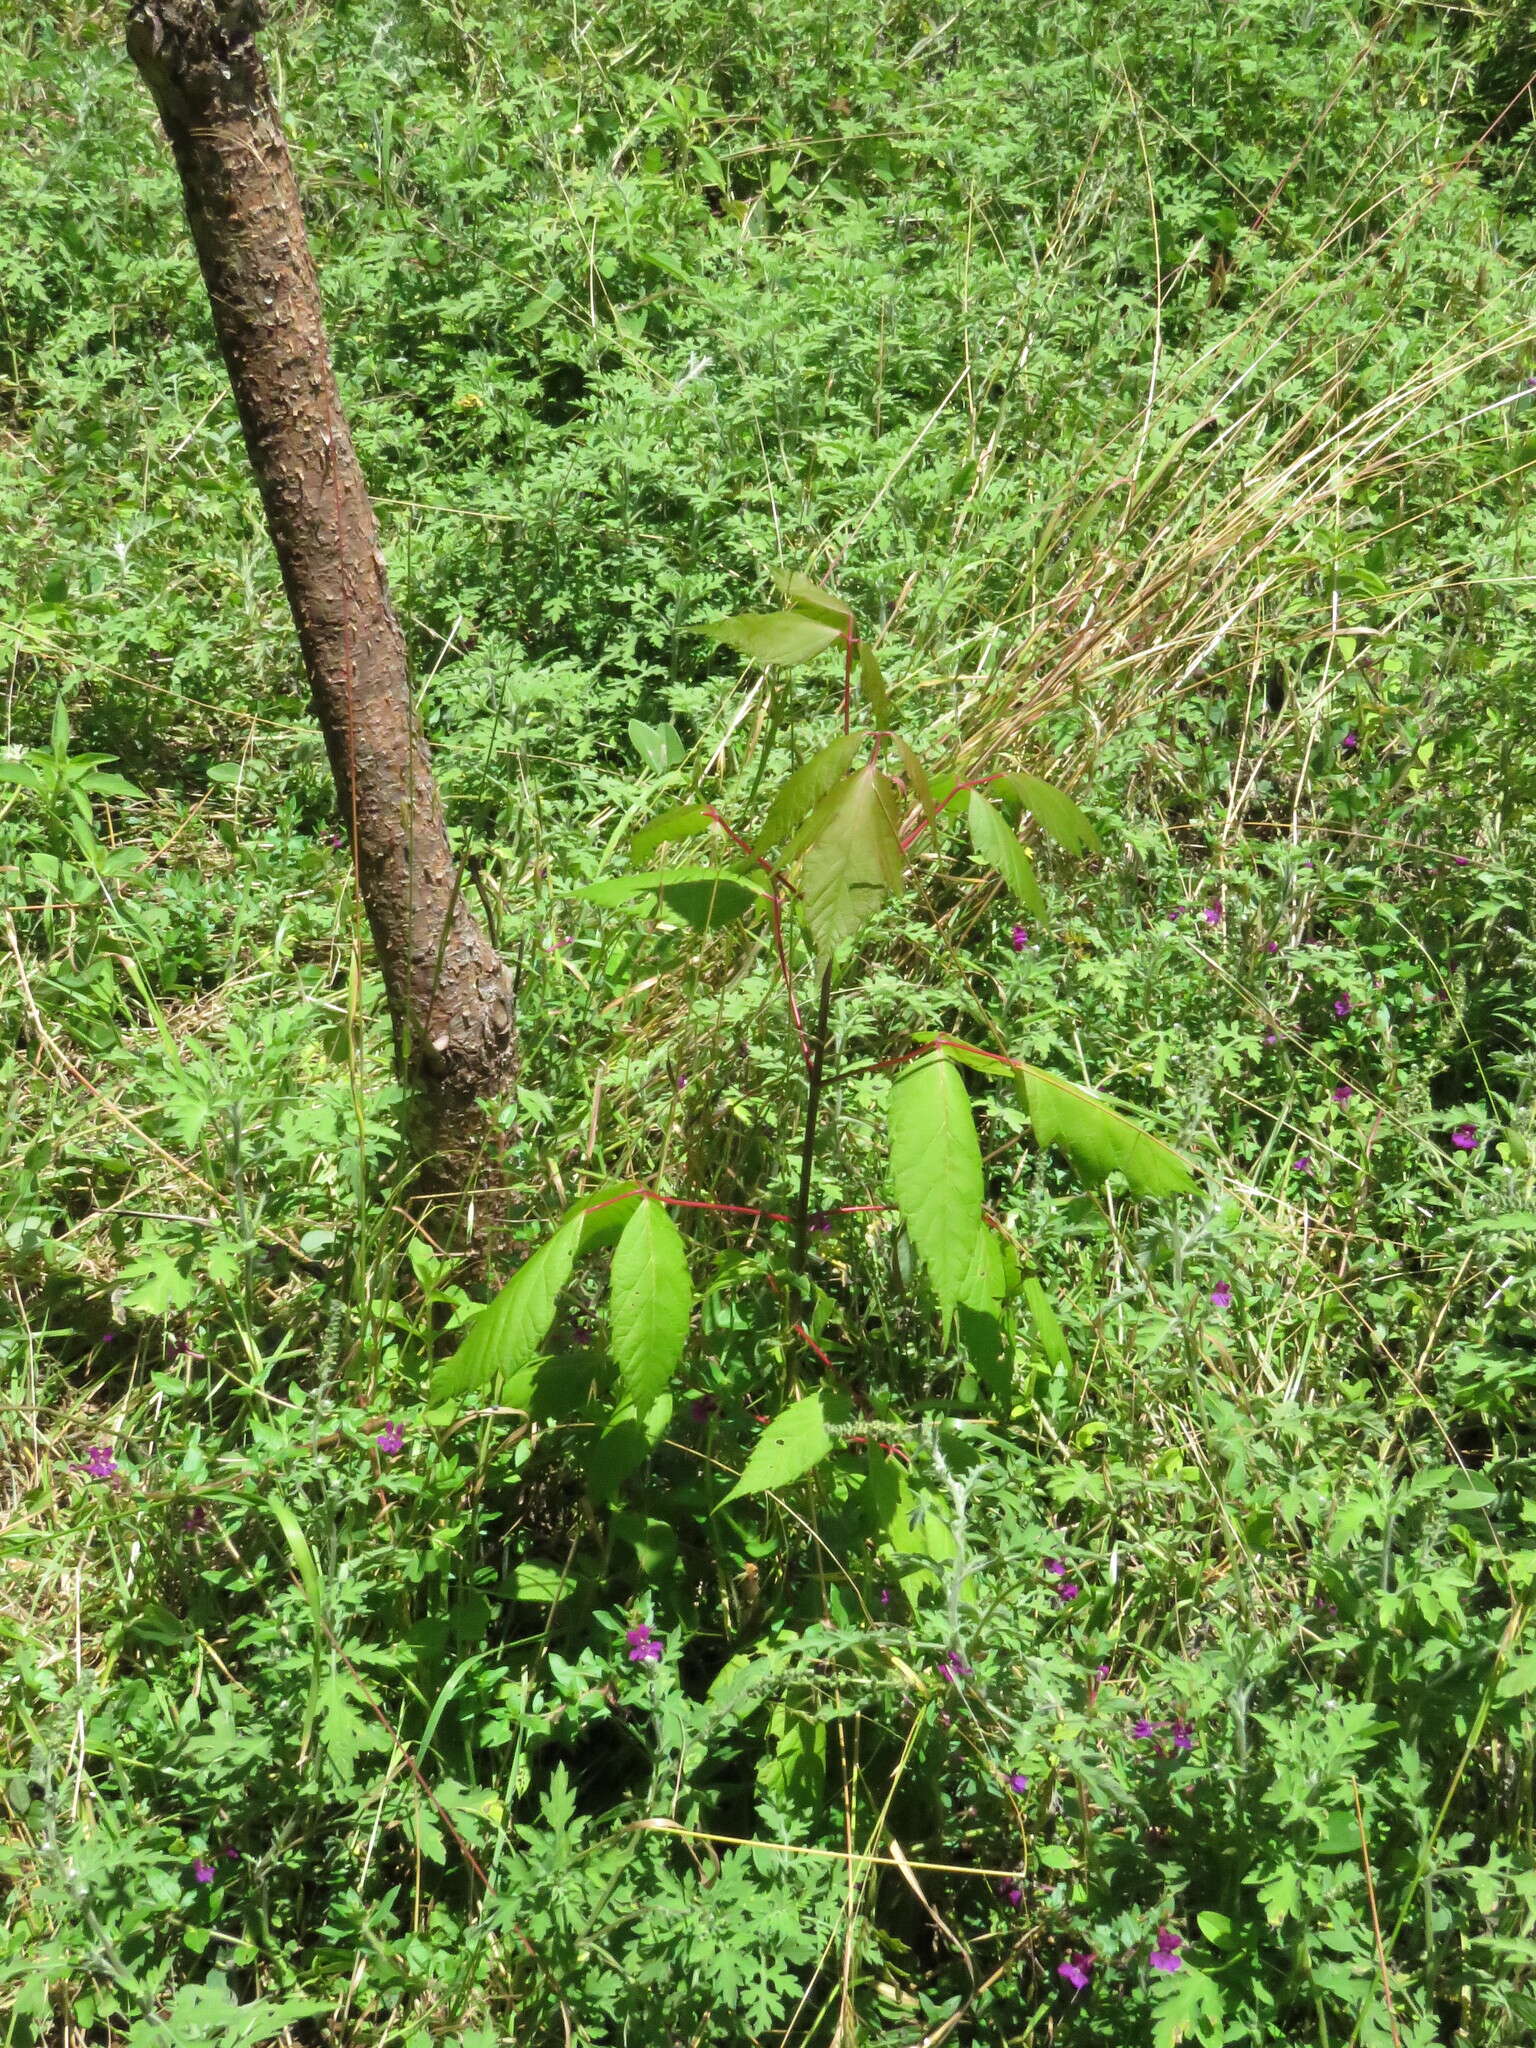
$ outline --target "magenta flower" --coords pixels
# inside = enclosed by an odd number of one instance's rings
[[[1159,1728],[1146,1717],[1138,1718],[1132,1725],[1130,1733],[1134,1739],[1155,1739]]]
[[[656,1636],[651,1624],[642,1624],[627,1630],[628,1661],[637,1664],[652,1664],[661,1662],[665,1648],[664,1641]]]
[[[1223,906],[1219,900],[1207,906],[1202,914],[1203,920],[1207,926],[1214,927],[1220,924],[1223,914]]]
[[[1469,1122],[1458,1126],[1451,1134],[1451,1143],[1456,1149],[1466,1152],[1472,1152],[1477,1148],[1479,1141],[1476,1127]]]
[[[1341,749],[1346,753],[1351,753],[1357,750],[1360,744],[1359,736],[1353,729],[1345,734],[1341,743]]]
[[[889,1608],[891,1600],[890,1588],[882,1587],[879,1593],[879,1604],[883,1610]]]
[[[953,1684],[965,1678],[973,1675],[973,1669],[957,1651],[950,1651],[940,1662],[938,1668],[940,1675]]]
[[[1264,1046],[1271,1047],[1275,1045],[1279,1042],[1279,1036],[1276,1031],[1270,1030],[1264,1034]]]
[[[1044,1564],[1044,1569],[1053,1576],[1060,1578],[1067,1576],[1068,1567],[1062,1560],[1055,1558],[1048,1558]]]
[[[1090,1974],[1094,1959],[1092,1952],[1083,1952],[1062,1961],[1057,1967],[1057,1974],[1079,1991],[1088,1988]]]
[[[1176,920],[1184,914],[1185,906],[1179,905],[1169,909],[1166,914],[1167,918],[1171,921]]]
[[[1004,1880],[999,1886],[999,1894],[1006,1902],[1015,1907],[1022,1905],[1024,1895],[1022,1888],[1016,1881]]]
[[[1156,1937],[1156,1945],[1149,1959],[1152,1968],[1168,1973],[1176,1972],[1182,1965],[1178,1951],[1183,1946],[1182,1939],[1173,1929],[1160,1929]]]
[[[1096,1669],[1094,1676],[1099,1681],[1107,1680],[1111,1674],[1111,1666],[1107,1663],[1101,1663]]]
[[[1228,1282],[1222,1281],[1211,1291],[1210,1298],[1212,1305],[1219,1309],[1226,1309],[1231,1306],[1233,1298],[1232,1288]]]
[[[719,1411],[719,1401],[712,1395],[708,1394],[690,1400],[688,1413],[690,1420],[695,1423],[704,1423]]]
[[[1029,933],[1027,928],[1021,925],[1014,925],[1011,931],[1011,942],[1013,949],[1017,952],[1022,952],[1029,944]]]
[[[1280,949],[1279,940],[1271,939],[1267,942],[1266,951],[1271,956],[1277,954]]]
[[[1453,863],[1458,866],[1466,866],[1471,864],[1470,857],[1464,856],[1453,856]]]
[[[1293,1163],[1293,1171],[1299,1174],[1309,1174],[1312,1170],[1312,1162],[1309,1155],[1302,1154],[1297,1156]]]
[[[390,1421],[377,1436],[375,1440],[380,1451],[387,1456],[397,1455],[403,1448],[404,1438],[402,1426]]]
[[[199,1857],[193,1862],[192,1871],[194,1882],[201,1886],[211,1884],[216,1874],[213,1866]]]
[[[90,1477],[98,1479],[110,1479],[116,1476],[118,1469],[117,1463],[109,1448],[98,1446],[90,1449],[86,1461],[78,1468],[86,1472]]]
[[[1080,1589],[1076,1583],[1069,1581],[1064,1581],[1057,1587],[1057,1599],[1064,1604],[1069,1603],[1079,1597]]]
[[[1173,1748],[1177,1751],[1188,1753],[1194,1746],[1194,1734],[1191,1725],[1181,1718],[1174,1720],[1171,1726],[1171,1736]]]
[[[1346,1018],[1351,1014],[1352,1004],[1349,996],[1339,996],[1332,1005],[1335,1016],[1342,1020]]]
[[[1346,1083],[1341,1083],[1332,1090],[1331,1099],[1338,1104],[1347,1104],[1352,1098],[1355,1092],[1352,1086]]]
[[[1029,1780],[1024,1774],[1016,1771],[1010,1775],[1008,1782],[1010,1789],[1017,1794],[1022,1795],[1028,1790]]]

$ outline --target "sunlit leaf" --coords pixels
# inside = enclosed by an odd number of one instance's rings
[[[793,771],[776,794],[754,842],[757,851],[766,857],[782,844],[809,815],[819,801],[843,778],[857,752],[868,743],[858,734],[844,734],[833,740]]]
[[[1098,853],[1100,841],[1095,828],[1075,803],[1052,785],[1030,774],[1019,772],[1002,775],[989,782],[991,792],[1027,810],[1044,831],[1066,851],[1077,854]]]
[[[714,824],[710,811],[703,805],[675,806],[637,830],[630,840],[630,856],[637,862],[643,861],[657,846],[708,833]]]
[[[819,955],[825,958],[844,940],[853,936],[902,879],[903,858],[899,837],[899,804],[893,784],[872,763],[844,780],[821,801],[809,822],[801,878],[801,906]]]
[[[861,642],[858,652],[860,681],[866,699],[878,727],[889,730],[892,720],[888,691],[878,659],[873,648]]]
[[[531,1364],[553,1323],[559,1294],[568,1282],[581,1244],[584,1220],[580,1211],[567,1217],[553,1237],[529,1257],[476,1320],[456,1352],[433,1374],[428,1401],[436,1403],[464,1396]]]
[[[1036,879],[1032,859],[1000,814],[979,791],[973,790],[969,796],[968,821],[972,844],[979,858],[995,871],[1018,902],[1035,917],[1044,919],[1045,905]]]
[[[847,1421],[848,1403],[832,1390],[821,1390],[792,1403],[765,1426],[737,1481],[721,1501],[720,1506],[746,1495],[781,1489],[811,1470],[830,1453],[835,1439],[827,1423]]]
[[[1022,1296],[1035,1331],[1041,1354],[1052,1369],[1071,1369],[1071,1357],[1062,1328],[1053,1306],[1040,1281],[1031,1275],[1022,1280]]]
[[[781,598],[788,604],[811,617],[836,626],[839,637],[844,635],[853,617],[851,608],[837,595],[798,572],[775,570],[770,572],[771,579]]]
[[[1068,1153],[1082,1178],[1090,1184],[1100,1184],[1112,1170],[1122,1173],[1136,1194],[1155,1196],[1194,1192],[1196,1185],[1190,1168],[1170,1145],[1142,1130],[1092,1092],[1033,1067],[1021,1064],[1017,1071],[1018,1087],[1039,1143],[1059,1146]]]
[[[740,614],[689,629],[730,647],[750,660],[766,666],[797,664],[809,660],[843,637],[846,626],[796,610],[773,614]]]
[[[610,877],[571,892],[577,898],[604,907],[629,907],[650,915],[658,914],[663,905],[697,929],[711,929],[743,914],[755,900],[768,892],[763,878],[747,872],[699,867],[662,868]]]
[[[903,1222],[932,1282],[946,1327],[972,1275],[982,1229],[983,1171],[979,1144],[965,1086],[955,1066],[941,1054],[924,1056],[907,1067],[891,1086],[889,1107],[891,1181]]]
[[[646,1413],[670,1380],[687,1340],[693,1299],[685,1243],[662,1202],[642,1199],[625,1227],[614,1252],[610,1288],[610,1345],[624,1391],[638,1414]]]
[[[643,763],[657,773],[664,773],[679,765],[685,757],[685,746],[672,723],[649,725],[636,718],[628,721],[628,735]]]

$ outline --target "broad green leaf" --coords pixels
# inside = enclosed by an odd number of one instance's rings
[[[514,1600],[541,1605],[555,1605],[579,1590],[581,1581],[575,1576],[549,1565],[525,1561],[515,1566],[511,1575],[510,1594]]]
[[[845,636],[845,624],[812,617],[799,609],[775,614],[741,614],[688,629],[727,645],[750,660],[766,666],[799,664],[812,658]]]
[[[664,1392],[649,1408],[639,1415],[628,1400],[621,1402],[600,1436],[583,1438],[576,1454],[593,1497],[601,1502],[612,1499],[624,1481],[641,1464],[665,1432],[674,1410],[671,1395]]]
[[[791,1404],[765,1426],[737,1481],[718,1505],[722,1506],[743,1496],[782,1488],[807,1473],[830,1453],[835,1440],[828,1427],[829,1420],[846,1420],[846,1402],[833,1393],[818,1391]]]
[[[1073,854],[1096,853],[1100,850],[1100,841],[1095,828],[1074,802],[1054,786],[1032,775],[1020,772],[1006,774],[990,782],[991,789],[1029,812],[1045,832],[1065,850]]]
[[[893,735],[893,742],[902,759],[908,783],[930,826],[936,822],[935,802],[924,765],[906,740],[899,735]]]
[[[754,842],[757,852],[766,857],[788,838],[813,810],[818,802],[842,779],[865,740],[858,733],[841,735],[794,770],[777,792]]]
[[[630,739],[643,763],[657,773],[664,773],[679,765],[685,757],[685,747],[674,726],[670,722],[652,726],[637,719],[630,719],[627,729]]]
[[[1068,1153],[1081,1176],[1090,1184],[1100,1184],[1112,1170],[1122,1173],[1136,1194],[1154,1196],[1194,1192],[1196,1185],[1190,1168],[1168,1144],[1141,1130],[1092,1092],[1031,1066],[1019,1064],[1016,1081],[1039,1143],[1060,1146]]]
[[[1008,1289],[1002,1241],[984,1218],[977,1233],[969,1269],[960,1287],[956,1314],[958,1342],[974,1374],[998,1402],[1007,1402],[1012,1392],[1012,1363],[1004,1344],[1002,1307]]]
[[[1052,1369],[1070,1369],[1072,1361],[1062,1328],[1053,1306],[1040,1281],[1033,1276],[1027,1276],[1022,1280],[1021,1293],[1036,1334],[1041,1354]]]
[[[1043,919],[1046,914],[1045,904],[1035,877],[1033,862],[1000,813],[977,789],[969,796],[968,821],[972,843],[978,857],[995,871],[1019,903],[1035,917]]]
[[[630,840],[630,856],[637,862],[643,861],[657,846],[704,834],[712,828],[714,820],[706,807],[695,805],[673,807],[637,830]]]
[[[584,1219],[581,1211],[568,1216],[552,1238],[531,1255],[476,1320],[458,1351],[433,1374],[428,1401],[435,1403],[460,1397],[530,1365],[553,1324],[558,1297],[569,1279],[581,1241]]]
[[[798,572],[775,570],[769,573],[780,598],[796,609],[823,622],[836,625],[839,637],[845,633],[853,617],[851,608],[837,595]]]
[[[852,937],[902,879],[903,857],[899,839],[899,804],[893,784],[871,763],[836,786],[818,806],[808,824],[801,876],[801,907],[819,955],[825,959],[841,941]]]
[[[889,729],[892,717],[887,687],[874,648],[862,642],[858,649],[860,681],[865,696],[878,728]]]
[[[622,1183],[603,1188],[571,1205],[569,1215],[580,1218],[581,1228],[578,1256],[592,1249],[616,1243],[644,1198],[643,1193],[631,1183]]]
[[[932,1281],[946,1329],[971,1275],[982,1227],[983,1171],[978,1140],[964,1083],[951,1060],[938,1055],[919,1058],[892,1085],[889,1104],[890,1172],[897,1203],[910,1238]]]
[[[958,1289],[957,1299],[966,1306],[984,1314],[996,1316],[1005,1297],[1006,1279],[1002,1247],[996,1232],[983,1216],[978,1228],[967,1271]]]
[[[658,1199],[641,1200],[625,1228],[614,1253],[610,1293],[610,1344],[624,1390],[637,1413],[646,1413],[668,1383],[687,1340],[693,1298],[685,1245],[664,1205]]]
[[[748,872],[700,867],[680,867],[649,870],[609,877],[571,892],[577,898],[604,907],[632,907],[646,914],[658,915],[663,907],[699,930],[712,929],[743,914],[756,899],[769,893],[762,877]]]
[[[1181,2048],[1182,2043],[1209,2044],[1230,2039],[1225,2026],[1226,2006],[1221,1982],[1184,1961],[1178,1974],[1168,1974],[1165,1987],[1157,1991],[1153,2027],[1153,2048]]]

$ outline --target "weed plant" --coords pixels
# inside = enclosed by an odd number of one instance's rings
[[[284,611],[164,158],[109,5],[0,5],[0,89],[16,144],[0,161],[0,619],[8,676],[0,776],[3,1375],[0,2038],[13,2045],[622,2043],[1517,2048],[1536,2027],[1532,1432],[1532,631],[1523,528],[1532,380],[1529,29],[1516,13],[1069,0],[1049,10],[611,2],[583,13],[429,0],[276,6],[269,39],[337,344],[466,871],[519,979],[523,1076],[505,1116],[512,1230],[484,1287],[407,1220],[385,1016]],[[761,844],[775,794],[851,732],[905,856],[845,835],[828,912],[810,841]],[[834,630],[796,666],[684,628],[775,604]],[[996,1247],[960,1269],[957,1213]]]

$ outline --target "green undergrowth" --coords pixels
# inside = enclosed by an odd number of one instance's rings
[[[165,160],[109,7],[0,8],[0,91],[20,142],[0,166],[0,624],[8,679],[0,773],[3,1515],[0,1519],[0,2039],[15,2045],[631,2043],[1516,2048],[1536,2025],[1532,1435],[1532,639],[1523,525],[1533,344],[1522,22],[1415,9],[1363,22],[1334,5],[786,8],[618,3],[587,13],[359,0],[278,8],[267,31],[355,424],[470,886],[517,978],[523,1067],[502,1121],[505,1224],[474,1274],[410,1223],[386,1020],[327,773]],[[765,664],[761,626],[692,627],[788,606],[805,660]]]

